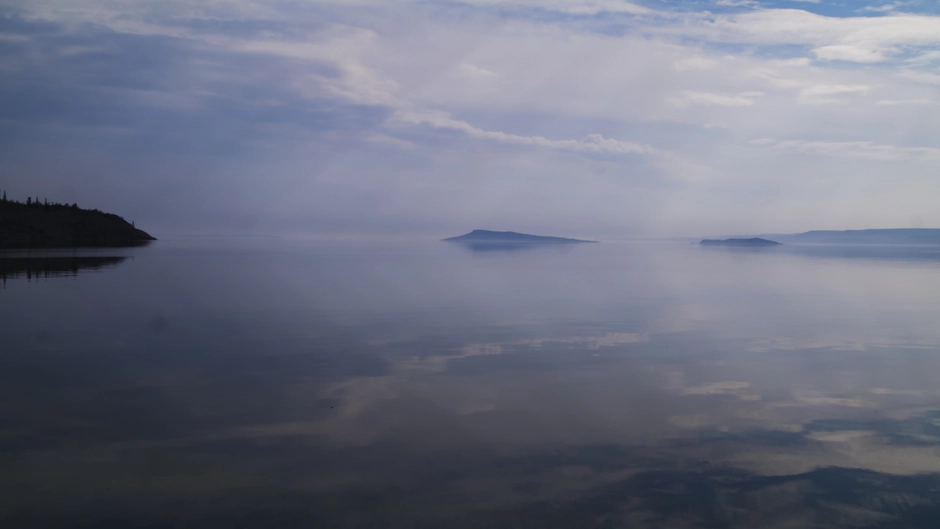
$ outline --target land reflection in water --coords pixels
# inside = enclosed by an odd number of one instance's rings
[[[156,244],[120,274],[101,274],[95,282],[21,283],[0,306],[0,343],[8,344],[0,358],[0,472],[0,522],[15,527],[310,527],[926,527],[940,515],[940,332],[934,324],[940,311],[939,261],[880,258],[724,251],[681,245],[609,244],[574,246],[565,250],[474,254],[446,245],[251,245],[205,249]],[[99,311],[75,310],[92,303]]]
[[[0,279],[5,283],[7,279],[22,278],[29,280],[34,278],[71,277],[78,275],[79,271],[86,270],[98,270],[115,267],[128,258],[121,256],[53,256],[31,257],[6,257],[0,256]]]

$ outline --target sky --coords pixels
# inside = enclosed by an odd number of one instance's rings
[[[940,227],[940,1],[910,2],[581,0],[0,0],[0,186],[11,198],[42,197],[118,213],[156,236],[238,234],[350,237],[446,237],[479,228],[585,238],[656,237],[795,232],[817,229]]]

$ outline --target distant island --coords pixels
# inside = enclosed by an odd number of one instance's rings
[[[460,236],[443,239],[443,241],[450,242],[478,244],[510,244],[514,245],[527,244],[560,244],[583,243],[595,243],[598,241],[583,240],[568,238],[525,234],[509,231],[472,230],[474,231]]]
[[[714,239],[707,239],[700,241],[700,245],[717,246],[753,247],[764,247],[781,245],[781,243],[766,239],[754,237],[756,238],[744,238]]]
[[[6,249],[21,248],[101,247],[137,246],[156,240],[152,236],[129,223],[120,216],[103,212],[96,209],[91,210],[79,208],[77,204],[62,204],[28,198],[25,203],[7,199],[5,192],[0,202],[0,248]]]
[[[789,244],[862,245],[940,245],[940,229],[926,228],[899,228],[895,229],[832,230],[816,230],[795,234],[779,234],[757,235],[757,237],[771,238]]]

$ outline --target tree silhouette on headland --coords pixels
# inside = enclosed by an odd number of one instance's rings
[[[51,201],[47,198],[27,197],[25,203],[8,199],[5,190],[0,205],[0,248],[61,247],[90,246],[117,246],[138,245],[155,239],[120,216],[95,209],[82,209],[74,202],[70,204]]]

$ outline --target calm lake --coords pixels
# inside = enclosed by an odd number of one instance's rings
[[[940,248],[854,247],[705,248],[692,244],[644,242],[496,248],[432,242],[330,243],[265,239],[160,240],[144,248],[0,254],[0,524],[10,528],[277,528],[820,527],[936,527],[940,516]]]

